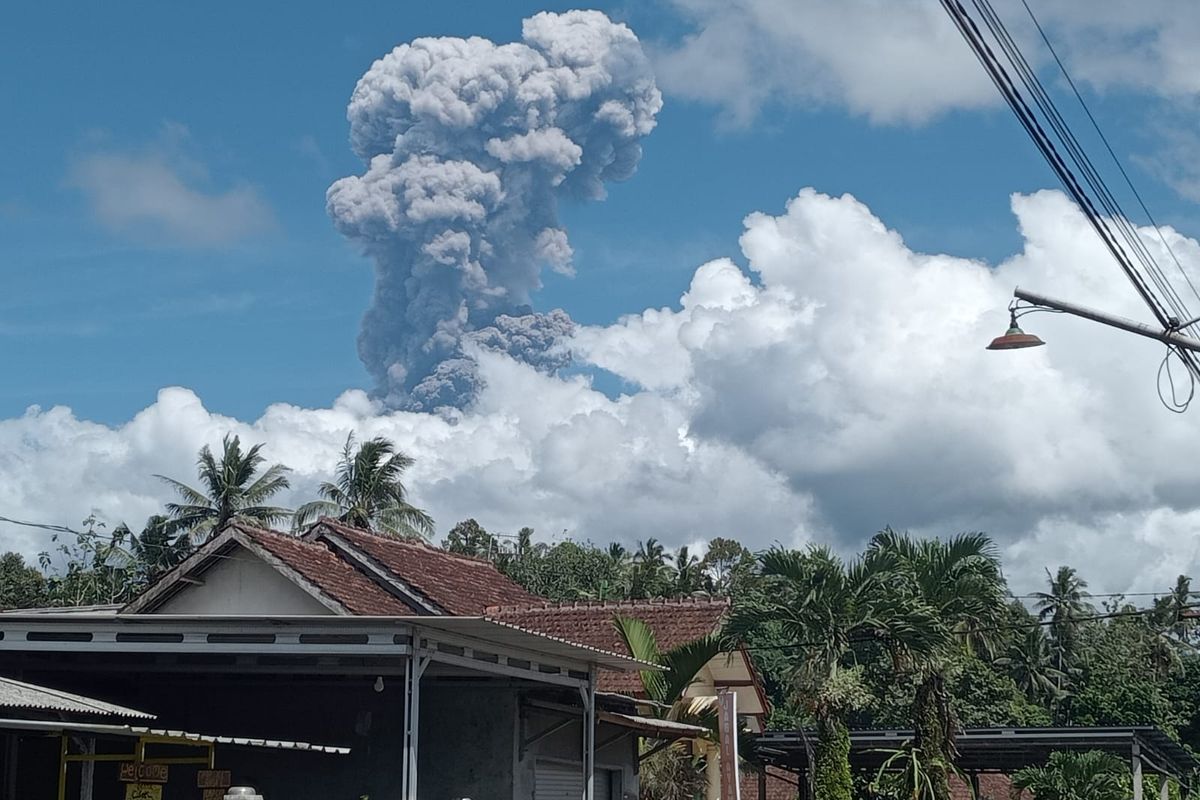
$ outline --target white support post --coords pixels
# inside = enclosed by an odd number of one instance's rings
[[[580,688],[580,692],[584,706],[582,747],[583,789],[582,800],[594,800],[595,746],[596,711],[595,704],[596,682],[596,672],[593,668],[589,673],[588,682],[586,688]]]
[[[1170,781],[1169,777],[1165,775],[1160,775],[1159,792],[1160,800],[1170,800]]]
[[[1132,771],[1133,793],[1133,800],[1143,800],[1143,769],[1142,760],[1140,756],[1140,747],[1136,742],[1132,748]]]
[[[405,759],[402,780],[402,789],[404,800],[417,800],[418,775],[420,703],[420,690],[421,678],[431,659],[429,654],[421,651],[418,635],[414,630],[413,652],[405,671],[406,684],[405,699],[405,724],[404,739]]]

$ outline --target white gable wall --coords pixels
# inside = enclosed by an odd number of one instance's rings
[[[202,585],[189,584],[153,612],[164,614],[227,615],[259,614],[264,615],[326,615],[334,613],[280,573],[275,568],[244,548],[238,548],[201,575]]]

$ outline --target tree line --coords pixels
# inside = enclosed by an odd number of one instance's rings
[[[748,648],[763,676],[772,705],[769,727],[814,729],[814,796],[831,800],[913,797],[912,785],[924,787],[917,796],[946,800],[955,766],[954,733],[964,725],[1157,725],[1189,749],[1200,748],[1200,646],[1190,579],[1184,576],[1140,605],[1122,596],[1093,597],[1084,578],[1067,565],[1046,574],[1042,590],[1020,598],[1010,591],[994,541],[979,532],[925,540],[884,528],[861,553],[846,559],[825,546],[753,552],[734,538],[713,538],[701,557],[685,547],[670,551],[654,537],[637,543],[538,542],[531,528],[499,536],[470,518],[450,527],[440,545],[453,552],[487,559],[517,583],[550,600],[619,600],[702,596],[731,597],[733,610],[723,640]],[[300,529],[323,515],[396,536],[431,539],[436,526],[427,513],[411,505],[402,478],[414,462],[386,439],[347,440],[330,481],[320,484],[317,498],[293,510],[270,504],[289,485],[287,467],[266,464],[259,445],[243,448],[237,437],[225,437],[219,456],[204,447],[197,456],[197,485],[162,477],[178,496],[135,532],[122,523],[110,530],[93,515],[77,530],[55,532],[51,548],[32,566],[15,552],[0,556],[0,608],[125,602],[230,521]],[[891,759],[892,776],[855,776],[849,767],[849,730],[861,727],[912,728],[914,739]],[[1125,786],[1121,765],[1098,757],[1062,755],[1044,767],[1018,777],[1045,799],[1057,798],[1050,786],[1078,784],[1085,773],[1099,785]],[[909,780],[907,789],[896,785],[897,775]]]

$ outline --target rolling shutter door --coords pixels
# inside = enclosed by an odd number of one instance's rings
[[[581,766],[577,765],[545,761],[537,761],[535,765],[535,777],[534,800],[581,800],[583,793],[583,779]],[[595,773],[594,786],[594,800],[610,800],[612,796],[612,782],[613,774],[611,770],[597,769]]]

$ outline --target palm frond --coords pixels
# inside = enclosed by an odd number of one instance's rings
[[[613,622],[614,626],[632,657],[637,660],[652,664],[662,664],[661,655],[654,632],[644,621],[634,618],[617,616]],[[655,702],[666,705],[671,705],[679,698],[669,696],[669,684],[663,672],[652,670],[646,670],[639,673],[641,681],[648,697]]]

